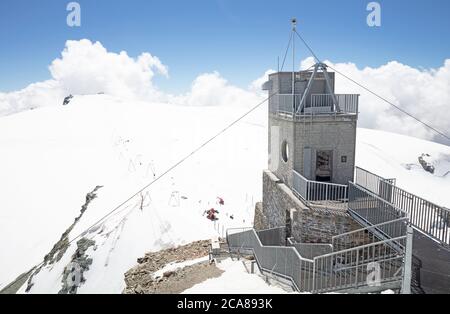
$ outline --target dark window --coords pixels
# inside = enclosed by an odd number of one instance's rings
[[[333,152],[331,151],[318,151],[316,155],[316,181],[323,182],[331,182],[332,176],[332,156]]]
[[[289,146],[286,140],[282,143],[281,152],[282,158],[285,163],[287,163],[289,159]]]
[[[342,156],[341,159],[342,164],[343,163],[347,163],[347,156]]]

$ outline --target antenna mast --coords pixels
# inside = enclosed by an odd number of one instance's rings
[[[292,25],[292,36],[293,40],[292,59],[293,64],[292,75],[292,93],[293,103],[293,107],[294,113],[296,109],[295,102],[296,104],[295,97],[295,35],[297,23],[297,19],[295,18],[294,17],[291,21]]]

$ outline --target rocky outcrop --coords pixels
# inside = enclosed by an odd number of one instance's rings
[[[72,258],[71,263],[65,267],[63,274],[62,283],[62,288],[59,292],[59,294],[76,294],[78,288],[81,284],[85,282],[84,273],[89,270],[89,267],[92,263],[92,259],[87,256],[86,251],[91,247],[95,245],[95,241],[85,238],[83,238],[77,242],[77,249]]]
[[[85,202],[82,206],[79,216],[75,218],[74,222],[72,224],[62,235],[59,241],[55,244],[51,250],[44,258],[43,264],[33,272],[28,281],[26,292],[30,291],[33,285],[32,280],[35,275],[39,273],[42,268],[48,265],[51,265],[57,262],[63,257],[69,246],[69,235],[70,233],[82,217],[89,205],[97,196],[97,191],[103,187],[101,186],[96,186],[94,190],[90,192],[86,195]]]
[[[165,272],[163,276],[152,281],[150,285],[143,287],[139,284],[132,293],[137,294],[179,294],[195,285],[212,278],[216,278],[222,275],[223,271],[216,267],[215,265],[208,262],[205,262],[185,267],[174,271]]]
[[[170,263],[178,263],[203,257],[208,256],[209,252],[209,241],[199,241],[175,248],[172,248],[156,252],[148,253],[143,257],[137,259],[138,265],[125,274],[125,279],[126,287],[123,293],[128,294],[144,294],[165,293],[177,293],[171,291],[170,285],[163,282],[171,281],[175,278],[182,278],[183,270],[175,272],[168,272],[158,279],[153,276],[155,272],[162,269]],[[219,274],[216,270],[208,268],[209,263],[206,263],[205,269],[213,275]],[[185,276],[188,270],[194,266],[189,266],[184,269]]]
[[[64,106],[69,104],[71,100],[72,100],[74,96],[72,95],[68,95],[70,96],[65,97],[63,103]]]
[[[426,154],[421,154],[423,155],[418,158],[419,162],[425,171],[429,172],[429,173],[433,174],[435,173],[435,169],[434,165],[427,161],[426,160],[427,157],[431,157],[430,155]]]
[[[89,205],[97,196],[97,191],[103,186],[97,186],[95,189],[86,195],[86,199],[80,211],[80,216],[76,217],[72,225],[62,234],[61,238],[54,246],[50,252],[44,258],[45,265],[54,263],[59,261],[66,251],[68,247],[69,243],[69,235],[75,226],[82,217]]]

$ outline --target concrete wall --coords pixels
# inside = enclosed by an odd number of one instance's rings
[[[346,184],[354,179],[355,156],[357,123],[356,116],[334,116],[330,115],[318,116],[311,120],[306,118],[302,121],[295,121],[270,114],[269,119],[269,137],[268,141],[269,161],[269,170],[271,171],[288,186],[292,188],[292,170],[295,170],[306,177],[311,180],[315,180],[316,160],[316,152],[322,150],[329,151],[333,151],[332,161],[333,165],[332,170],[332,183]],[[305,148],[310,148],[311,159],[309,172],[304,168]],[[289,151],[287,163],[282,159],[282,148],[284,140],[288,143]],[[346,161],[341,160],[345,156]]]
[[[292,169],[294,169],[294,155],[296,144],[293,137],[294,131],[294,125],[291,121],[273,116],[269,118],[269,137],[268,142],[269,148],[269,169],[286,184],[290,187],[292,187],[293,176]],[[282,157],[282,146],[284,141],[286,141],[289,149],[288,158],[287,162],[284,161]]]
[[[357,125],[356,116],[326,116],[316,116],[313,120],[308,122],[307,117],[303,122],[295,121],[295,138],[294,165],[294,169],[311,180],[315,180],[316,160],[316,155],[317,151],[333,151],[332,162],[332,183],[346,184],[354,179],[355,156],[356,144],[356,135]],[[311,148],[311,160],[309,172],[304,168],[305,148]],[[341,158],[345,156],[345,163]]]
[[[262,214],[264,217],[258,217],[259,222],[264,221],[265,226],[258,226],[262,229],[290,225],[292,229],[287,232],[296,239],[297,242],[308,243],[330,243],[332,236],[361,228],[361,226],[357,223],[345,212],[311,208],[309,208],[298,199],[286,185],[279,181],[277,177],[269,171],[265,171],[263,175],[263,203]]]

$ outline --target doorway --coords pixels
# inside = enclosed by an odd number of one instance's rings
[[[316,158],[316,172],[315,170],[316,181],[321,182],[331,182],[332,180],[332,161],[333,151],[317,151]]]

